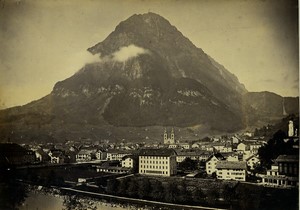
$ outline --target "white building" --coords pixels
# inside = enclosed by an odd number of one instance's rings
[[[218,161],[216,166],[217,172],[216,171],[217,177],[217,179],[226,180],[227,180],[246,181],[247,169],[247,167],[246,162],[228,161]]]
[[[206,173],[209,175],[211,175],[216,172],[216,168],[217,162],[218,162],[225,159],[220,153],[216,153],[218,154],[214,154],[209,157],[206,162]]]
[[[277,157],[276,161],[276,165],[272,165],[272,166],[271,170],[268,170],[266,175],[262,175],[262,183],[265,185],[275,186],[282,187],[299,187],[299,155],[281,155]]]
[[[132,155],[127,155],[123,157],[121,163],[122,167],[129,168],[134,168],[137,163],[136,164],[137,159],[138,158],[136,158]]]
[[[250,157],[246,159],[247,165],[252,170],[258,165],[260,164],[260,161],[258,157],[256,156],[258,155],[254,155],[250,156]]]
[[[203,150],[176,150],[177,155],[176,158],[176,162],[179,163],[183,161],[187,158],[190,158],[191,160],[204,161],[205,161],[211,156],[212,152],[210,152]]]
[[[105,159],[110,160],[117,160],[121,161],[124,156],[129,155],[130,155],[130,152],[129,151],[113,149],[109,149],[107,152],[107,158]]]
[[[176,154],[175,150],[171,149],[142,149],[139,154],[139,173],[141,174],[150,175],[165,176],[169,176],[177,174]]]
[[[294,121],[290,120],[288,126],[288,137],[290,137],[294,136],[294,127],[293,122]]]
[[[96,153],[97,149],[93,148],[94,149],[86,148],[85,149],[81,149],[76,155],[76,162],[78,162],[91,161],[91,160],[96,158]]]
[[[247,144],[243,143],[239,143],[237,146],[237,151],[241,152],[245,152],[245,151],[249,150],[249,146]]]

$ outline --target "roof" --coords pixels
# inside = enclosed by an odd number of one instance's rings
[[[135,155],[124,155],[126,156],[122,157],[122,160],[124,160],[128,158],[130,158],[136,160],[139,158]]]
[[[21,146],[17,144],[13,143],[1,143],[0,146],[0,154],[4,156],[11,157],[21,156],[29,154],[34,154],[34,152],[30,150],[28,150]]]
[[[217,163],[216,168],[219,169],[242,169],[246,170],[247,168],[246,162],[242,161],[220,161],[218,162]]]
[[[83,155],[91,155],[89,154],[94,153],[98,150],[94,149],[81,149],[78,153],[78,154]]]
[[[251,160],[249,159],[255,158],[259,159],[256,155],[252,155],[246,159],[246,161]]]
[[[175,150],[173,149],[162,148],[160,149],[152,149],[148,148],[150,149],[141,149],[139,153],[139,156],[162,156],[167,157],[175,155],[177,155]]]
[[[177,154],[177,156],[194,156],[207,155],[211,155],[212,152],[211,152],[204,150],[175,150]]]
[[[213,154],[206,160],[209,161],[214,157],[215,157],[219,160],[224,160],[225,159],[224,156],[219,153],[215,153],[217,154]]]
[[[276,160],[276,162],[299,162],[299,156],[297,155],[279,155]]]
[[[108,149],[107,153],[113,154],[111,153],[122,154],[129,154],[132,152],[129,150],[124,150],[112,149]]]

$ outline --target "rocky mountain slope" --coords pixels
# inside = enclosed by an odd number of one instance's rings
[[[257,122],[260,116],[265,121],[268,116],[277,118],[283,115],[282,111],[276,106],[281,97],[275,97],[276,107],[269,109],[273,102],[269,104],[269,99],[253,93],[248,93],[244,86],[238,80],[236,76],[232,74],[190,41],[164,18],[154,13],[148,13],[141,15],[134,15],[119,24],[111,34],[103,41],[88,49],[92,54],[99,56],[99,61],[85,66],[69,78],[56,84],[51,93],[43,98],[23,106],[0,111],[0,139],[59,140],[84,138],[97,139],[117,139],[128,138],[140,140],[151,137],[158,140],[163,126],[175,126],[180,127],[184,130],[196,127],[197,132],[230,132],[237,131]],[[286,112],[295,112],[295,99],[287,99],[285,103]],[[154,126],[153,136],[144,133],[145,127]]]

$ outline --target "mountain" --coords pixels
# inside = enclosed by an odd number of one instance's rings
[[[201,133],[220,133],[237,131],[246,127],[250,123],[255,124],[257,117],[261,116],[260,110],[268,110],[267,106],[256,104],[251,100],[252,94],[247,92],[243,84],[239,82],[237,77],[227,70],[190,41],[164,18],[154,13],[148,13],[141,15],[134,15],[121,22],[106,39],[89,48],[88,51],[99,58],[98,62],[87,64],[75,74],[65,80],[56,83],[51,93],[45,97],[21,107],[16,107],[0,111],[0,138],[5,139],[51,140],[84,139],[120,139],[124,138],[142,140],[152,138],[159,141],[163,126],[177,126],[181,136],[189,134],[194,137]],[[277,109],[271,113],[277,116]],[[150,126],[153,132],[148,132]],[[256,100],[262,100],[258,96]]]

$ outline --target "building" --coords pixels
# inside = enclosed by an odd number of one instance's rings
[[[48,154],[50,157],[51,158],[50,162],[53,163],[57,164],[62,163],[68,162],[67,161],[66,162],[67,158],[65,155],[64,151],[63,151],[59,149],[53,149],[51,150],[50,150]]]
[[[95,155],[96,155],[96,159],[99,160],[106,160],[107,158],[107,152],[103,149],[98,149]]]
[[[262,175],[262,183],[265,185],[271,186],[292,187],[298,187],[299,185],[299,156],[297,155],[279,155],[276,160],[276,164],[272,166],[271,170],[268,170],[266,175]]]
[[[188,143],[177,143],[175,144],[170,144],[169,143],[168,148],[177,149],[177,148],[180,149],[190,149],[191,147],[192,146]]]
[[[293,122],[294,121],[290,120],[288,126],[288,137],[293,137],[294,135],[294,127]]]
[[[0,156],[1,162],[3,162],[7,164],[20,165],[26,164],[30,164],[34,163],[36,158],[35,153],[34,151],[26,149],[23,147],[17,144],[13,143],[1,143],[0,146]]]
[[[129,168],[135,168],[137,167],[138,157],[134,155],[127,155],[123,157],[121,163],[122,167]]]
[[[132,154],[128,151],[124,150],[113,149],[109,149],[107,152],[107,156],[106,160],[116,160],[121,161],[124,156]]]
[[[211,175],[216,172],[216,168],[217,162],[224,160],[226,159],[219,153],[217,153],[212,155],[207,159],[206,164],[206,173],[209,175]]]
[[[212,154],[212,152],[210,152],[203,150],[199,150],[193,149],[195,150],[176,150],[177,155],[176,158],[176,162],[179,163],[183,161],[187,158],[190,158],[192,160],[202,161],[206,161]]]
[[[142,174],[148,175],[167,176],[171,176],[176,174],[177,173],[176,154],[175,150],[171,149],[142,149],[139,154],[139,173]]]
[[[217,177],[217,179],[227,180],[246,181],[247,169],[247,167],[246,162],[240,161],[218,161],[216,167],[217,173],[216,171]]]
[[[249,157],[246,159],[247,166],[248,166],[250,170],[254,170],[256,166],[260,165],[260,160],[257,155],[253,155]]]
[[[168,137],[168,134],[166,128],[164,131],[164,144],[175,144],[175,137],[174,130],[173,127],[170,135],[170,137]]]
[[[93,148],[89,149],[91,148],[83,148],[85,149],[81,149],[76,155],[76,162],[81,162],[90,161],[94,159],[96,159],[96,153],[97,149]]]
[[[38,149],[35,151],[36,161],[42,163],[49,162],[51,159],[48,154],[41,149]]]
[[[239,143],[237,146],[237,150],[238,152],[242,152],[242,153],[248,150],[249,150],[249,145],[246,144],[242,142],[243,143]]]

